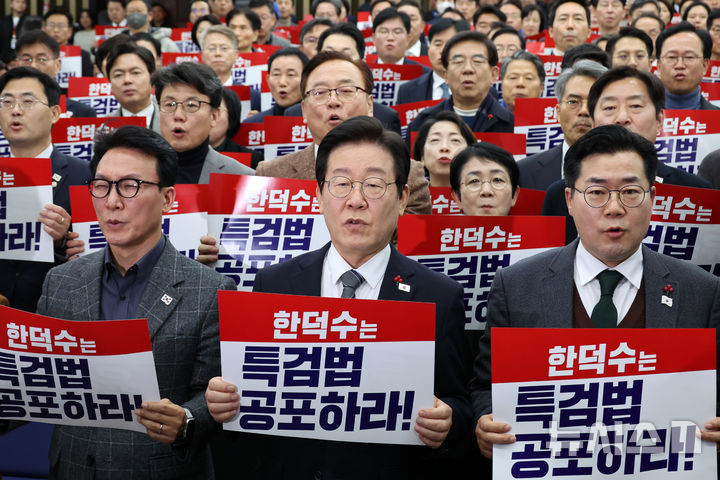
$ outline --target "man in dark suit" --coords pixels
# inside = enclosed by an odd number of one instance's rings
[[[31,30],[22,34],[18,40],[16,45],[18,64],[24,66],[34,67],[53,78],[56,78],[60,71],[61,64],[60,49],[57,41],[46,33],[40,30]],[[67,97],[66,104],[66,109],[70,116],[77,118],[97,117],[94,109],[88,105],[73,99]],[[66,93],[66,89],[61,89],[62,93]]]
[[[658,72],[666,91],[666,109],[687,109],[716,110],[720,108],[707,101],[701,94],[700,87],[705,71],[707,70],[712,51],[712,39],[707,31],[697,29],[687,21],[672,26],[661,32],[656,41],[656,52]]]
[[[481,32],[460,32],[447,41],[442,53],[442,63],[447,72],[446,79],[452,95],[436,106],[428,108],[419,113],[408,127],[406,141],[409,146],[411,132],[418,131],[426,120],[441,111],[456,111],[474,132],[513,132],[514,124],[514,115],[504,109],[493,96],[489,94],[493,82],[498,78],[497,51],[493,43]]]
[[[409,47],[409,43],[411,24],[408,15],[393,8],[389,8],[381,11],[373,21],[373,38],[377,52],[377,64],[384,64],[409,65],[420,65],[419,63],[405,58],[407,48]],[[423,71],[428,70],[427,67],[423,66]]]
[[[90,167],[93,174],[89,187],[98,222],[108,244],[105,249],[69,262],[50,271],[43,286],[43,294],[38,304],[38,313],[64,319],[81,321],[147,318],[161,399],[145,402],[136,412],[138,422],[147,429],[147,433],[101,428],[56,426],[50,448],[51,478],[65,479],[122,477],[178,479],[212,478],[212,463],[207,441],[216,428],[202,395],[208,380],[219,372],[219,341],[217,290],[235,288],[231,280],[179,254],[161,232],[162,214],[171,210],[175,197],[174,183],[177,172],[177,155],[157,132],[135,126],[125,126],[97,142]]]
[[[107,117],[128,117],[135,116],[144,118],[146,127],[160,133],[160,110],[152,94],[152,88],[151,77],[155,70],[155,62],[152,53],[147,49],[137,45],[133,42],[126,42],[116,46],[107,57],[106,68],[111,85],[111,90],[119,104],[119,108],[108,113]]]
[[[480,343],[480,352],[475,361],[475,378],[471,383],[478,445],[485,456],[491,458],[493,444],[507,444],[515,441],[510,424],[493,421],[491,394],[491,336],[495,327],[592,328],[632,327],[637,328],[718,328],[720,324],[720,279],[689,263],[657,253],[641,244],[649,227],[655,193],[654,182],[658,160],[653,143],[619,125],[606,125],[595,128],[575,143],[566,154],[564,173],[567,184],[565,199],[578,227],[579,239],[567,246],[537,255],[497,272],[488,299],[487,329]],[[609,308],[594,308],[602,301],[600,282],[613,276],[616,283]],[[701,434],[704,440],[720,441],[720,418],[712,419]],[[659,298],[667,284],[672,287],[673,301],[669,308]]]
[[[519,185],[523,188],[545,190],[554,182],[562,178],[562,169],[563,157],[572,144],[593,127],[590,113],[587,108],[587,100],[591,85],[608,69],[598,63],[588,60],[581,60],[575,65],[562,71],[556,82],[555,91],[558,102],[556,110],[564,138],[563,143],[543,152],[533,154],[518,162],[520,173]]]
[[[447,98],[450,94],[450,90],[445,80],[445,69],[442,63],[442,51],[446,42],[458,32],[469,30],[469,25],[464,20],[456,21],[449,18],[443,18],[435,22],[428,32],[429,43],[428,54],[433,70],[425,72],[419,77],[405,83],[398,88],[397,104],[409,103],[433,99]]]
[[[247,444],[260,443],[260,477],[279,479],[311,478],[364,479],[372,478],[407,479],[427,478],[437,473],[442,451],[451,456],[466,427],[467,403],[464,368],[462,287],[454,282],[401,255],[390,244],[399,216],[403,214],[408,201],[409,152],[398,134],[384,130],[378,120],[359,115],[343,123],[327,134],[319,147],[315,171],[318,201],[332,240],[322,248],[260,271],[256,277],[254,291],[333,297],[340,297],[344,289],[341,275],[351,271],[360,281],[353,294],[353,298],[432,302],[436,304],[435,397],[434,407],[417,411],[416,434],[429,448],[244,435]],[[211,416],[220,422],[230,419],[238,412],[239,397],[234,386],[217,377],[211,380],[206,395]],[[398,274],[409,288],[401,290],[394,281]]]
[[[404,13],[409,17],[411,26],[409,32],[408,47],[406,51],[406,55],[415,57],[428,55],[428,49],[427,40],[424,35],[425,27],[425,23],[423,13],[420,4],[415,0],[403,0],[396,5],[398,11]]]
[[[11,156],[33,158],[51,158],[52,172],[53,202],[40,211],[39,221],[43,223],[45,231],[53,237],[55,244],[55,265],[64,262],[67,254],[73,254],[73,250],[66,250],[66,237],[71,225],[69,186],[82,184],[91,176],[86,162],[63,154],[52,145],[51,138],[52,125],[60,118],[59,100],[60,90],[56,82],[49,76],[32,67],[17,67],[5,73],[0,79],[0,127],[9,143]],[[41,292],[42,281],[53,263],[6,260],[0,260],[0,293],[8,297],[12,307],[28,311],[34,311]]]
[[[371,94],[373,85],[372,73],[363,60],[352,60],[342,53],[331,51],[323,51],[314,56],[303,70],[301,81],[301,91],[305,92],[301,103],[302,113],[313,138],[314,143],[297,152],[261,162],[257,165],[256,175],[313,180],[315,173],[317,148],[328,132],[344,121],[355,116],[370,116],[375,112]],[[410,191],[407,212],[415,214],[431,214],[430,194],[422,163],[412,160],[408,182]],[[213,237],[206,235],[200,238],[201,244],[198,248],[198,261],[209,265],[217,262],[219,250]]]
[[[618,124],[642,136],[653,143],[663,124],[664,89],[659,79],[655,75],[625,66],[615,68],[606,72],[591,87],[588,95],[587,106],[595,126]],[[566,216],[566,243],[570,243],[578,234],[573,218],[568,212],[564,193],[566,184],[563,180],[558,180],[548,187],[542,209],[542,215]],[[657,167],[657,176],[654,180],[664,183],[702,188],[712,188],[709,182],[697,176],[660,162]]]
[[[73,28],[73,15],[64,7],[57,7],[49,9],[43,18],[43,30],[57,41],[60,46],[72,44]],[[81,70],[82,76],[87,77],[93,76],[93,67],[91,58],[89,52],[81,49]]]

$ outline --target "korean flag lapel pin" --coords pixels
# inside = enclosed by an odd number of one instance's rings
[[[398,275],[394,277],[394,281],[397,286],[398,290],[408,293],[409,293],[411,289],[410,285],[403,283],[402,282],[402,276]]]
[[[161,296],[161,301],[167,306],[168,306],[172,303],[173,299],[172,297],[166,294],[163,294],[162,298]]]
[[[664,293],[661,298],[661,303],[671,308],[673,304],[673,300],[671,296],[674,290],[670,284],[668,284],[663,289]]]
[[[55,173],[52,176],[52,187],[55,188],[59,183],[62,178],[61,174]]]

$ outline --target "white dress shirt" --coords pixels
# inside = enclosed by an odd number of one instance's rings
[[[50,158],[53,150],[53,144],[49,143],[47,147],[37,155],[33,158]],[[16,156],[12,153],[12,150],[10,150],[10,157],[13,158]]]
[[[574,282],[587,314],[591,317],[593,310],[601,297],[600,284],[597,275],[608,267],[586,250],[580,240],[575,256],[574,267]],[[629,310],[634,300],[642,282],[643,272],[643,261],[642,248],[638,247],[637,251],[624,261],[611,270],[615,270],[623,275],[613,294],[613,301],[618,313],[618,325]]]
[[[354,269],[364,278],[364,282],[356,289],[355,298],[364,299],[378,299],[380,289],[390,257],[391,249],[388,245],[359,267]],[[324,259],[321,280],[321,297],[341,298],[343,287],[340,278],[344,273],[352,268],[342,257],[332,243]]]
[[[435,100],[445,98],[443,90],[442,85],[446,83],[446,81],[434,71],[433,72],[432,76],[433,80],[432,95],[432,99]]]
[[[408,48],[405,55],[408,56],[415,56],[413,57],[421,56],[421,41],[419,38],[418,41]]]
[[[151,100],[149,106],[142,110],[136,113],[133,113],[121,106],[121,113],[123,117],[139,117],[143,116],[146,120],[146,128],[150,128],[150,127],[154,113],[154,106]]]

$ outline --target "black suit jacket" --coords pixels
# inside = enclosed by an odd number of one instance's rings
[[[401,129],[399,116],[397,112],[391,108],[377,102],[373,102],[373,116],[380,121],[385,129],[395,131],[396,133],[401,134]],[[285,116],[302,116],[302,109],[300,103],[299,103],[289,107],[285,110]]]
[[[701,105],[700,110],[720,110],[720,107],[715,106],[703,97],[701,95]]]
[[[35,312],[45,275],[54,266],[59,263],[22,261],[16,260],[0,260],[0,293],[8,297],[11,307],[27,311]],[[88,163],[82,160],[62,154],[57,149],[53,149],[51,156],[52,170],[53,175],[60,175],[59,180],[54,180],[53,195],[53,203],[64,208],[70,214],[70,200],[68,187],[72,185],[82,185],[91,177]]]
[[[546,151],[529,156],[518,162],[519,172],[519,187],[540,190],[546,190],[554,182],[562,178],[562,151],[563,145],[561,144]]]
[[[498,132],[513,133],[514,129],[514,115],[501,106],[495,98],[489,93],[481,105],[469,126],[473,132]],[[418,131],[425,121],[442,111],[453,111],[453,98],[452,95],[439,104],[421,111],[415,119],[409,125],[407,132],[406,142],[410,146],[410,136],[412,131]]]
[[[562,179],[555,182],[547,189],[542,208],[541,214],[549,216],[566,216],[566,244],[572,242],[578,235],[573,219],[569,214],[565,198],[565,181]],[[688,173],[683,170],[669,166],[662,162],[658,163],[657,175],[663,179],[663,183],[674,185],[711,189],[712,185],[707,181],[695,175]]]
[[[466,386],[468,358],[463,339],[465,316],[462,300],[463,292],[462,287],[449,278],[432,271],[401,254],[393,247],[379,295],[379,299],[431,302],[436,305],[435,395],[453,408],[452,428],[444,445],[438,451],[422,446],[356,443],[291,438],[250,434],[235,434],[232,449],[236,458],[241,451],[246,453],[243,470],[252,472],[247,478],[263,478],[285,480],[317,478],[330,479],[414,479],[435,478],[439,471],[446,474],[461,446],[457,445],[467,432],[471,414]],[[275,293],[320,296],[323,261],[330,244],[322,248],[261,270],[255,278],[254,291]],[[393,280],[396,275],[401,275],[404,283],[411,286],[409,293],[398,289]],[[227,470],[218,472],[218,478],[224,478]]]
[[[72,112],[72,118],[93,118],[97,116],[95,110],[86,104],[70,98],[67,98],[66,106],[68,112]]]
[[[11,51],[11,44],[13,29],[12,14],[8,14],[1,18],[0,19],[0,58],[4,58],[5,55]],[[23,15],[18,22],[17,30],[19,31],[27,15]]]
[[[400,104],[422,101],[432,99],[433,77],[433,71],[429,70],[417,78],[409,81],[400,86],[398,90],[397,103]]]

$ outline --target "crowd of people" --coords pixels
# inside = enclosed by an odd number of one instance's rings
[[[176,19],[162,2],[111,0],[97,18],[87,9],[75,16],[62,7],[49,8],[40,18],[28,14],[27,0],[10,0],[10,13],[0,20],[0,127],[12,157],[51,158],[54,200],[38,216],[54,243],[55,264],[0,259],[0,300],[14,308],[69,320],[148,318],[162,400],[145,402],[135,413],[148,434],[100,428],[57,426],[49,452],[53,478],[354,478],[489,478],[493,445],[515,442],[512,425],[492,419],[490,334],[495,327],[668,327],[717,328],[720,323],[720,279],[687,262],[664,256],[641,245],[649,226],[656,183],[720,189],[720,154],[714,152],[701,161],[698,176],[659,162],[654,143],[663,128],[664,110],[719,110],[700,91],[709,60],[720,60],[720,5],[717,1],[617,0],[556,0],[552,3],[530,0],[431,0],[427,11],[415,0],[373,0],[354,12],[346,0],[313,0],[309,15],[300,20],[293,0],[253,0],[240,9],[229,0],[193,1],[187,14]],[[416,412],[414,428],[425,447],[340,442],[221,432],[220,424],[235,417],[240,407],[239,388],[221,378],[217,290],[236,290],[234,282],[211,268],[219,259],[218,239],[199,233],[196,260],[181,255],[161,232],[162,215],[172,209],[176,184],[209,183],[211,172],[313,180],[331,242],[320,249],[259,271],[253,289],[259,292],[432,302],[436,305],[434,405]],[[566,217],[566,246],[498,270],[488,299],[487,328],[481,338],[466,335],[462,286],[400,254],[393,244],[401,214],[432,214],[430,187],[449,187],[453,200],[467,216],[508,216],[525,188],[545,191],[542,215]],[[145,127],[125,126],[97,139],[90,164],[62,153],[52,142],[52,128],[61,116],[95,117],[95,110],[68,95],[56,80],[62,68],[62,47],[81,46],[82,76],[105,77],[119,106],[108,117],[142,117]],[[497,145],[475,139],[478,132],[514,133],[517,100],[544,96],[547,74],[541,55],[562,56],[562,70],[553,86],[563,143],[519,161]],[[262,152],[237,142],[242,121],[272,126],[271,117],[302,116],[313,143],[289,155],[265,159]],[[419,75],[398,87],[397,105],[435,100],[409,123],[403,139],[398,112],[372,97],[374,65],[416,65]],[[232,86],[240,83],[233,74],[239,55],[265,51],[272,106],[263,110],[260,91],[251,88],[250,111],[244,112]],[[85,245],[74,230],[68,186],[87,184],[107,248],[84,256]],[[189,28],[200,61],[163,65],[162,54],[179,51],[170,29]],[[659,310],[646,302],[646,292],[677,284],[676,310]],[[617,307],[598,313],[606,273],[619,276],[609,294]],[[720,417],[705,424],[702,439],[720,442]],[[400,296],[389,288],[394,272],[400,272],[412,295]],[[223,152],[249,152],[250,166],[243,165]],[[97,38],[95,25],[116,27],[113,37]],[[0,420],[0,430],[17,426]],[[289,30],[299,29],[296,45]]]

